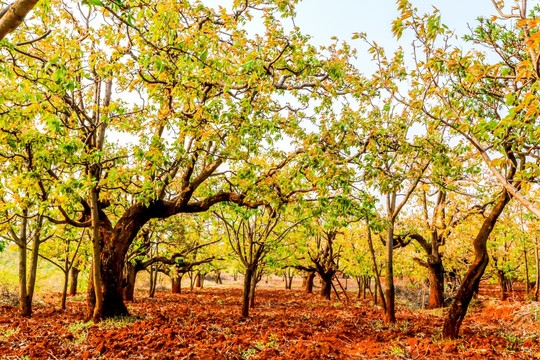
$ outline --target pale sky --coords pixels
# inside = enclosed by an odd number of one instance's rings
[[[391,33],[391,23],[398,16],[396,0],[303,0],[297,8],[297,14],[296,23],[303,32],[314,36],[315,40],[324,42],[329,40],[331,36],[335,35],[344,40],[349,40],[354,32],[367,32],[368,37],[382,44],[387,45],[395,42]],[[462,35],[466,32],[468,23],[473,23],[476,18],[480,16],[490,17],[496,13],[491,0],[412,0],[413,5],[423,12],[431,11],[435,7],[441,11],[442,22]]]
[[[383,46],[389,54],[397,48],[398,44],[391,31],[392,23],[398,16],[396,0],[304,0],[298,5],[295,23],[303,33],[311,35],[314,44],[330,44],[332,36],[336,36],[341,40],[346,41],[359,50],[358,61],[357,65],[363,73],[369,73],[375,69],[375,65],[371,61],[371,55],[364,55],[367,51],[368,47],[363,40],[351,40],[353,33],[366,33],[369,40]],[[421,13],[432,12],[434,7],[439,8],[441,15],[441,21],[460,36],[469,33],[468,24],[474,25],[478,17],[483,16],[489,18],[496,13],[491,0],[411,0],[414,6],[418,8]],[[406,46],[410,44],[412,38],[405,35],[399,41],[399,45]]]

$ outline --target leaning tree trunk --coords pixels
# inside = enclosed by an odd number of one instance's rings
[[[70,282],[69,295],[74,297],[77,293],[78,283],[78,278],[80,271],[81,270],[75,267],[72,267],[70,273]]]
[[[444,268],[441,259],[432,259],[434,260],[428,258],[428,273],[430,285],[429,301],[428,305],[428,309],[433,309],[440,308],[444,307]]]
[[[458,337],[461,324],[466,314],[469,304],[472,299],[474,291],[478,288],[482,276],[489,261],[487,249],[487,241],[499,217],[510,199],[510,197],[505,189],[500,199],[488,217],[484,219],[482,226],[473,243],[475,253],[475,257],[466,274],[455,298],[445,319],[443,329],[443,337],[446,339],[455,339]]]

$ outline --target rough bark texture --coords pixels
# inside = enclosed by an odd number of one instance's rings
[[[441,259],[435,259],[432,262],[428,257],[428,273],[430,285],[429,301],[428,306],[429,309],[433,309],[440,308],[444,307],[444,269]]]
[[[489,260],[487,249],[487,241],[499,217],[511,198],[505,190],[500,199],[487,218],[485,218],[481,228],[473,243],[475,253],[475,257],[466,274],[455,298],[445,319],[443,329],[443,337],[446,339],[454,339],[458,337],[461,324],[466,314],[469,304],[472,299],[474,291],[478,288],[481,278],[488,264]]]

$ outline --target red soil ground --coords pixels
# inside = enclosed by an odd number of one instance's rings
[[[258,290],[256,308],[249,319],[243,320],[239,315],[241,289],[213,288],[173,295],[163,292],[151,299],[140,293],[139,299],[128,305],[134,317],[88,325],[83,322],[84,302],[70,300],[66,311],[55,310],[53,305],[36,306],[32,319],[20,318],[15,307],[0,306],[0,359],[82,359],[86,358],[103,359],[317,359],[527,359],[540,358],[540,347],[533,320],[527,320],[533,315],[536,304],[512,300],[502,302],[480,296],[481,302],[473,306],[462,327],[462,337],[455,341],[442,341],[440,331],[443,320],[441,311],[409,310],[403,306],[398,307],[398,324],[386,327],[381,320],[382,311],[366,300],[353,300],[349,303],[323,301],[316,293],[308,295],[296,290]]]

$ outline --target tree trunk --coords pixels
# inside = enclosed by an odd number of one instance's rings
[[[250,287],[249,298],[250,307],[252,310],[255,306],[255,291],[258,280],[259,280],[258,267],[255,267],[255,270],[254,270],[252,275]]]
[[[182,276],[178,275],[175,275],[171,276],[172,285],[171,288],[171,293],[176,294],[181,294],[181,280]]]
[[[535,300],[537,301],[539,300],[540,286],[540,262],[539,249],[538,238],[536,235],[535,240],[535,253],[536,273],[535,294]]]
[[[525,264],[526,284],[526,294],[528,300],[530,293],[529,270],[528,265],[528,253],[527,249],[523,248]]]
[[[440,308],[444,307],[444,268],[441,260],[439,259],[432,261],[428,257],[428,272],[430,287],[428,309],[433,309]]]
[[[154,298],[157,286],[158,277],[159,273],[157,267],[153,266],[150,269],[150,283],[149,296],[150,298]]]
[[[108,246],[105,246],[102,255],[102,261],[103,265],[101,273],[103,297],[102,316],[104,318],[108,318],[120,316],[125,316],[129,314],[128,310],[123,301],[122,292],[122,281],[124,258],[125,252],[117,251],[108,251]]]
[[[66,309],[66,301],[68,290],[69,272],[68,268],[64,269],[64,275],[62,292],[61,303],[61,309],[64,310]],[[67,258],[67,253],[66,256]]]
[[[249,312],[250,292],[252,279],[254,276],[253,271],[249,266],[246,270],[244,277],[244,283],[242,301],[242,305],[241,316],[245,318],[249,317]]]
[[[74,297],[77,293],[78,283],[78,278],[80,271],[81,270],[75,267],[72,267],[70,273],[70,280],[69,295]]]
[[[313,291],[313,286],[314,280],[316,273],[313,271],[309,271],[306,277],[305,292],[311,294]]]
[[[458,337],[461,324],[465,316],[474,291],[479,285],[482,276],[489,261],[487,249],[487,241],[499,217],[511,198],[505,190],[500,199],[488,217],[484,219],[482,226],[473,243],[475,254],[475,258],[468,270],[444,321],[443,332],[443,338],[448,339],[455,339]]]
[[[361,298],[362,293],[364,290],[363,291],[364,285],[364,280],[363,276],[355,276],[355,278],[357,282],[358,287],[357,298]]]
[[[321,277],[322,282],[321,289],[321,296],[326,299],[329,300],[331,299],[332,281],[332,279],[334,274],[332,273],[328,273],[330,274],[322,274]]]
[[[134,292],[136,280],[137,272],[136,268],[136,264],[132,264],[128,262],[125,266],[124,270],[125,274],[123,282],[123,296],[125,301],[134,301]]]
[[[386,302],[383,293],[379,272],[372,240],[371,229],[370,229],[368,220],[366,219],[367,234],[368,244],[372,261],[372,267],[375,277],[374,303],[377,304],[378,302],[378,295],[380,293],[382,306],[386,309]]]
[[[500,288],[500,300],[507,300],[508,294],[508,283],[507,279],[503,270],[499,269],[498,268],[496,273],[497,275]]]
[[[396,322],[395,311],[395,292],[394,283],[393,260],[393,249],[394,227],[394,220],[395,219],[391,218],[388,227],[387,231],[386,250],[387,259],[386,260],[386,288],[385,299],[386,303],[385,314],[385,322],[388,324],[392,324]]]
[[[103,314],[104,298],[105,288],[112,286],[111,282],[105,282],[104,280],[112,275],[109,268],[109,274],[105,275],[102,271],[102,262],[105,268],[107,268],[106,263],[101,259],[102,255],[106,257],[110,254],[102,253],[103,235],[101,233],[98,203],[99,199],[99,195],[97,187],[93,186],[90,192],[92,235],[92,240],[93,272],[91,275],[93,279],[93,288],[95,293],[92,316],[92,320],[96,322],[100,321]],[[122,281],[121,277],[115,279],[116,283],[121,287]]]
[[[21,316],[26,317],[31,317],[31,304],[28,303],[26,276],[27,272],[27,255],[26,244],[21,245],[23,246],[19,246],[19,305]],[[24,222],[27,219],[23,219]],[[23,239],[21,235],[21,240]]]

